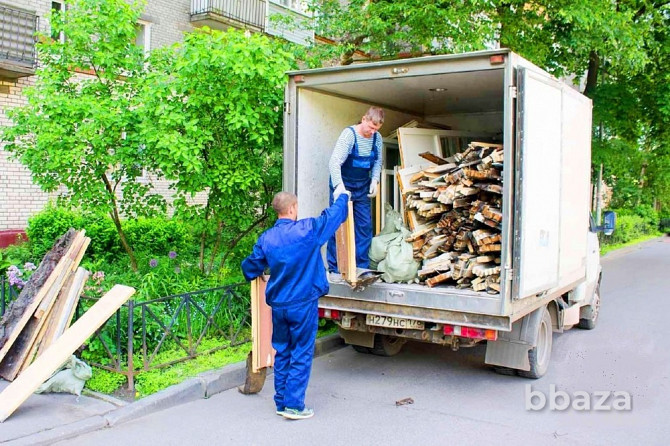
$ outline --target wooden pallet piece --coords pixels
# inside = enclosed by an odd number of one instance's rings
[[[3,422],[45,381],[103,324],[134,294],[135,290],[130,287],[122,285],[116,285],[97,302],[59,338],[23,373],[0,394],[0,422]]]
[[[338,229],[336,233],[337,263],[339,271],[343,279],[351,283],[355,283],[357,278],[356,269],[356,251],[354,225],[353,204],[351,200],[348,201],[348,211],[347,218]]]
[[[33,276],[38,275],[43,268],[49,268],[49,264],[55,261],[53,253],[57,250],[63,250],[63,255],[57,260],[55,265],[42,284],[37,290],[32,289],[35,293],[30,302],[25,308],[23,312],[19,318],[15,318],[11,313],[11,309],[7,311],[3,319],[4,330],[8,330],[10,333],[4,333],[5,340],[0,351],[0,361],[3,361],[5,357],[25,326],[30,320],[53,283],[64,265],[61,261],[67,252],[77,234],[73,231],[66,233],[65,237],[69,237],[69,242],[64,242],[62,238],[57,242],[49,253],[45,256],[37,270]],[[24,293],[28,293],[33,284],[29,282],[22,292],[17,301],[24,298]],[[67,243],[65,248],[59,243]],[[5,323],[5,318],[9,318]]]

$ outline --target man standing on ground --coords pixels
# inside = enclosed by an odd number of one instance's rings
[[[286,192],[280,192],[273,198],[272,205],[278,215],[275,225],[260,235],[251,255],[242,262],[242,270],[246,280],[251,280],[263,274],[264,270],[269,267],[270,275],[266,290],[266,302],[272,309],[272,321],[273,325],[272,344],[276,351],[274,373],[276,413],[290,419],[303,419],[313,416],[313,410],[305,407],[304,401],[309,379],[318,325],[318,298],[327,293],[329,289],[320,249],[346,219],[347,215],[349,193],[342,193],[328,209],[324,210],[320,217],[297,220],[298,210],[297,196]]]
[[[369,268],[369,253],[372,237],[372,227],[370,198],[377,196],[378,192],[382,161],[382,137],[378,132],[384,121],[384,111],[378,107],[370,107],[362,118],[359,124],[345,128],[338,139],[334,150],[329,161],[330,181],[330,204],[343,192],[350,192],[353,205],[353,211],[356,251],[356,263],[358,268]],[[336,242],[334,235],[328,242],[327,250],[328,272],[338,273],[337,263]]]

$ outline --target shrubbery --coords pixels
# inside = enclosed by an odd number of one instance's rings
[[[602,237],[602,245],[608,245],[626,243],[641,237],[658,233],[660,220],[659,215],[651,206],[637,206],[636,208],[630,209],[616,209],[617,218],[615,232],[610,236],[606,236]]]
[[[29,219],[26,231],[30,244],[33,256],[39,260],[53,245],[55,241],[71,227],[86,230],[86,235],[92,239],[87,252],[91,259],[109,262],[119,260],[126,255],[121,246],[118,234],[111,219],[107,216],[97,214],[83,213],[61,207],[49,206]],[[125,220],[122,222],[125,234],[131,247],[138,253],[158,254],[167,253],[171,251],[182,252],[189,250],[193,244],[193,239],[185,224],[175,219],[168,219],[164,217],[151,217]]]

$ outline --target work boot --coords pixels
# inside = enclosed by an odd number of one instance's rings
[[[314,414],[313,409],[305,408],[302,410],[286,408],[282,414],[285,418],[293,420],[297,420],[311,418]]]
[[[329,272],[328,274],[328,278],[329,282],[334,283],[339,283],[343,282],[343,279],[341,274],[336,272]]]

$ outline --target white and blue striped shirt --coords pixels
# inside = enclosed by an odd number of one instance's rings
[[[330,176],[333,187],[337,187],[342,182],[341,173],[341,167],[353,150],[354,142],[354,135],[350,127],[346,127],[342,132],[337,141],[329,162],[329,168]],[[377,134],[377,158],[374,163],[371,173],[371,178],[379,181],[382,163],[382,138],[380,134]],[[372,150],[372,146],[374,135],[369,138],[365,138],[357,133],[356,138],[358,145],[358,156],[370,156]]]

